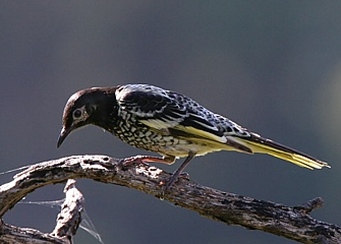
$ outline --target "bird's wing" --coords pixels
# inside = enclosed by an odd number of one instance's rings
[[[191,99],[183,95],[156,87],[147,85],[136,84],[132,85],[126,85],[121,87],[117,90],[115,95],[121,110],[132,114],[142,123],[153,129],[161,132],[188,139],[203,140],[219,143],[226,144],[239,151],[243,151],[249,153],[253,153],[249,148],[239,143],[232,138],[226,137],[226,132],[222,128],[218,128],[216,124],[212,122],[215,115]]]
[[[115,93],[117,102],[122,113],[128,113],[134,115],[141,122],[153,128],[161,130],[176,126],[188,116],[185,106],[168,95],[166,91],[160,88],[141,84],[122,85]]]

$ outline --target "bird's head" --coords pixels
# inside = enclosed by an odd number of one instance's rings
[[[115,97],[115,87],[111,88],[98,87],[94,87],[78,91],[71,96],[68,100],[65,106],[63,113],[62,122],[63,126],[58,139],[57,146],[58,148],[62,144],[66,137],[73,131],[78,128],[82,127],[86,125],[93,124],[102,127],[106,129],[102,124],[109,119],[109,115],[113,113],[117,104]]]

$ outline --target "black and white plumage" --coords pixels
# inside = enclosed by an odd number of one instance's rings
[[[264,153],[293,163],[299,166],[311,169],[320,169],[329,165],[313,157],[260,136],[244,128],[232,121],[205,108],[190,98],[176,92],[145,84],[128,84],[112,87],[97,87],[80,90],[70,97],[65,107],[63,115],[63,127],[58,142],[58,148],[68,134],[75,129],[88,124],[92,124],[101,127],[115,135],[123,141],[135,147],[162,154],[163,159],[154,157],[146,157],[146,161],[171,164],[179,157],[188,157],[171,180],[171,184],[194,156],[204,155],[211,152],[223,150],[236,151],[246,153]]]

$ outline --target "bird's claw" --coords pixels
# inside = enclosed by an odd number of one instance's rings
[[[179,174],[180,175],[174,174],[168,178],[167,182],[163,182],[164,186],[165,185],[161,191],[160,195],[160,199],[164,199],[165,196],[170,189],[179,179],[180,178],[188,180],[190,179],[189,174],[186,172],[181,172],[183,173]]]
[[[118,168],[122,169],[134,164],[138,165],[142,164],[144,165],[148,165],[148,157],[150,156],[140,155],[130,157],[121,159],[118,164]]]
[[[184,179],[189,180],[190,178],[190,177],[189,173],[185,172],[182,172],[179,177]]]
[[[148,165],[148,163],[155,163],[170,164],[173,162],[173,158],[169,159],[169,158],[155,156],[141,155],[137,155],[135,156],[134,156],[122,159],[121,160],[119,163],[118,167],[123,168],[133,164],[139,164]]]

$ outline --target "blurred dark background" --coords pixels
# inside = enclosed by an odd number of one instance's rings
[[[80,89],[93,86],[112,86],[124,83],[149,83],[184,93],[214,111],[221,114],[262,135],[303,151],[330,163],[333,168],[320,171],[310,171],[271,157],[259,155],[251,156],[236,153],[222,152],[196,158],[186,170],[194,181],[222,190],[290,205],[298,205],[318,196],[325,200],[324,207],[313,212],[315,218],[340,225],[341,179],[340,150],[341,126],[341,1],[152,1],[122,0],[114,1],[0,1],[0,98],[1,120],[0,171],[68,155],[97,153],[123,157],[145,152],[132,148],[97,127],[87,127],[71,134],[59,150],[55,146],[61,127],[62,109],[70,95]],[[293,242],[273,235],[224,225],[137,191],[113,185],[107,185],[88,180],[79,180],[78,185],[86,197],[86,209],[105,243],[277,243],[284,244]],[[16,225],[33,227],[49,233],[53,228],[57,212],[40,206],[18,205],[5,216],[5,221]],[[63,184],[40,189],[28,196],[27,200],[53,200],[62,198]],[[88,233],[79,230],[75,243],[97,243]],[[172,166],[159,166],[171,173],[179,166],[179,162]],[[1,183],[9,181],[12,175],[1,175]]]

